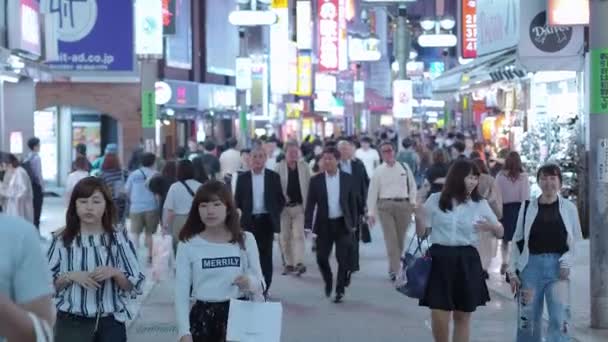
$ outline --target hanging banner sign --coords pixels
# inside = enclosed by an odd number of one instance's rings
[[[409,118],[413,117],[413,86],[411,80],[395,80],[393,83],[393,117],[398,119]]]
[[[157,56],[162,56],[163,52],[163,5],[161,0],[137,0],[135,3],[135,21],[136,37],[135,46],[136,54],[146,56],[150,55]]]
[[[477,55],[477,29],[476,0],[462,0],[461,11],[461,54],[463,58],[475,58]]]
[[[240,90],[248,90],[252,88],[252,59],[245,57],[237,57],[236,60],[236,88]]]
[[[339,13],[339,0],[318,0],[318,28],[319,35],[318,40],[319,44],[318,48],[319,54],[319,72],[333,72],[339,70],[339,36],[340,32]]]
[[[301,54],[298,58],[298,84],[297,95],[302,96],[312,96],[312,59],[310,54]]]
[[[176,8],[176,0],[162,0],[162,6],[163,28],[163,35],[172,35],[176,33],[176,22],[175,18]]]
[[[156,121],[156,108],[155,91],[143,91],[141,97],[142,105],[141,103],[142,121],[142,128],[154,128]]]
[[[365,101],[365,85],[364,81],[357,80],[359,81],[353,81],[353,92],[354,102],[357,103],[364,103]]]
[[[608,49],[597,49],[595,50],[591,50],[591,68],[590,72],[592,83],[591,82],[590,101],[591,105],[590,114],[608,114]]]

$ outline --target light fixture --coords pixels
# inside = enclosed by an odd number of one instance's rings
[[[167,108],[166,110],[166,114],[169,116],[174,116],[175,114],[175,110],[171,108]]]
[[[424,31],[429,31],[435,28],[436,23],[435,20],[434,20],[430,18],[425,18],[420,21],[420,25]]]
[[[168,126],[172,123],[167,119],[165,119],[162,121],[163,125]]]
[[[418,39],[419,45],[423,47],[452,47],[456,46],[458,41],[456,36],[452,34],[430,34],[426,35],[420,35]]]
[[[7,58],[7,61],[11,68],[14,69],[21,70],[21,69],[25,68],[25,64],[21,58],[17,56],[11,55]]]
[[[275,12],[271,11],[258,11],[242,10],[240,11],[234,11],[230,13],[229,17],[229,21],[232,25],[237,26],[268,26],[277,23],[278,17]]]
[[[399,63],[396,59],[391,65],[391,67],[392,71],[396,73],[399,72],[400,68]]]
[[[418,56],[418,52],[416,50],[412,49],[411,51],[410,49],[409,59],[411,60],[415,60]]]
[[[456,23],[453,17],[449,16],[442,18],[439,22],[440,26],[442,29],[450,31],[451,30],[454,28]]]

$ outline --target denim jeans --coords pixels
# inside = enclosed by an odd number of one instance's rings
[[[518,299],[519,303],[517,342],[541,342],[543,333],[543,312],[545,299],[547,305],[549,320],[546,341],[557,342],[569,341],[570,303],[570,285],[569,280],[559,280],[560,271],[559,254],[541,254],[539,255],[530,255],[528,263],[520,275],[522,284]]]

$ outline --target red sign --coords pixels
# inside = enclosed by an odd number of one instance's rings
[[[475,58],[477,55],[477,30],[476,7],[477,0],[462,0],[461,13],[461,53],[463,58]]]
[[[319,35],[318,39],[319,45],[319,72],[327,72],[338,71],[339,67],[339,0],[318,0],[318,5]]]

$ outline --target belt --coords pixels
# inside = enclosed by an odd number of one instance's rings
[[[270,214],[266,213],[260,213],[258,214],[252,214],[252,218],[261,218],[266,216]]]
[[[343,221],[344,219],[344,217],[340,217],[336,218],[329,218],[329,221]]]
[[[382,198],[381,200],[397,202],[404,202],[409,201],[409,198]]]
[[[286,204],[286,207],[294,207],[302,205],[302,203],[290,203]]]

